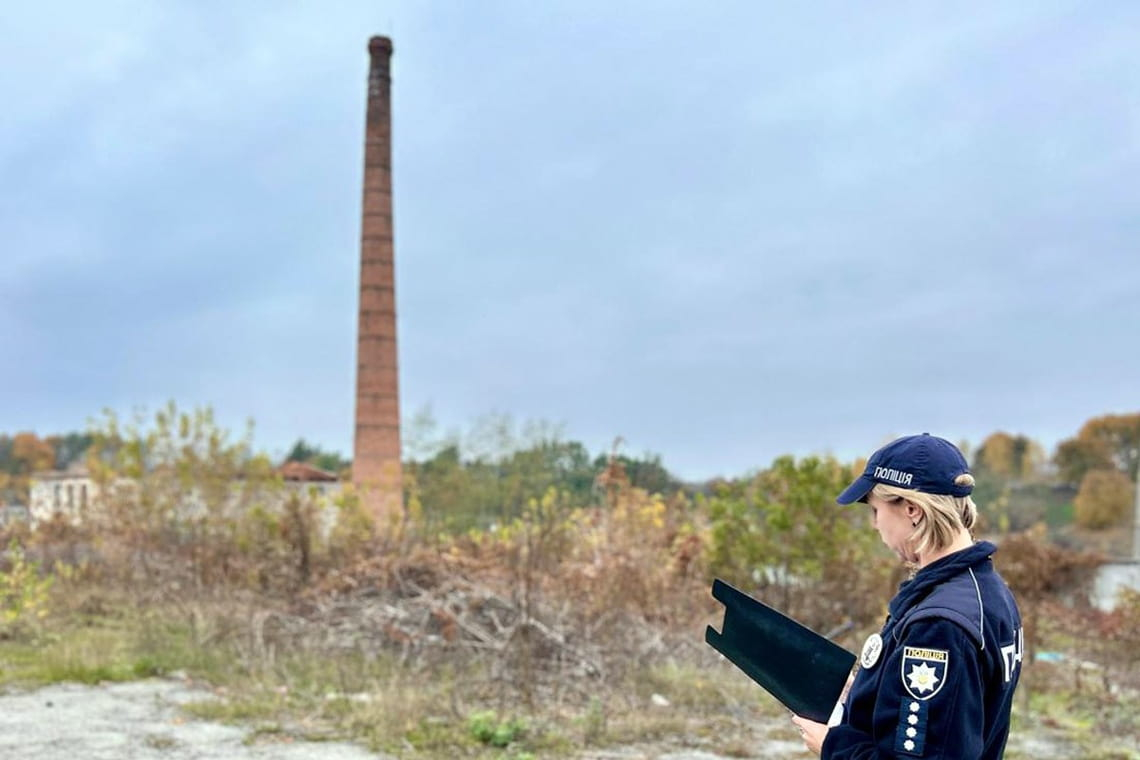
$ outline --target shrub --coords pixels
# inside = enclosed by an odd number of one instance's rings
[[[1119,524],[1128,512],[1133,500],[1133,486],[1128,476],[1116,469],[1090,470],[1083,478],[1074,503],[1076,521],[1080,526],[1091,529],[1103,529]]]
[[[50,591],[55,577],[41,575],[39,563],[28,560],[23,549],[15,540],[9,544],[7,555],[9,570],[0,573],[0,629],[6,637],[22,633],[34,628],[48,614]]]

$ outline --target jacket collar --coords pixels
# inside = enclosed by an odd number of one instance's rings
[[[897,594],[889,605],[890,616],[896,619],[906,610],[931,591],[934,587],[967,570],[989,562],[991,556],[996,550],[996,546],[989,541],[979,541],[972,546],[949,555],[934,562],[921,569],[913,578],[902,583]]]

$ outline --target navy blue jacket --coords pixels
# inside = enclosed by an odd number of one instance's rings
[[[889,616],[881,632],[881,650],[870,638],[845,704],[843,721],[829,730],[822,747],[822,760],[863,760],[919,757],[946,760],[996,760],[1002,757],[1009,730],[1012,699],[1020,673],[1023,639],[1020,615],[1009,589],[993,567],[991,556],[996,547],[986,541],[927,565],[901,587],[889,606]]]

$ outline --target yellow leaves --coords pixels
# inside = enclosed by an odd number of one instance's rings
[[[1075,518],[1081,526],[1092,529],[1108,528],[1121,522],[1133,503],[1133,485],[1128,476],[1116,469],[1105,469],[1088,471],[1081,482],[1080,488],[1074,501]]]
[[[12,438],[12,457],[16,462],[22,473],[27,474],[34,472],[52,469],[54,464],[55,456],[54,450],[48,442],[41,439],[32,432],[19,432]]]
[[[1075,437],[1062,441],[1058,446],[1054,459],[1062,478],[1071,483],[1079,483],[1088,471],[1102,469],[1118,469],[1134,481],[1140,459],[1140,412],[1130,414],[1106,415],[1088,420]]]
[[[39,564],[28,560],[20,544],[14,540],[8,546],[7,556],[10,566],[7,572],[0,572],[0,621],[6,634],[19,633],[46,617],[49,611],[50,593],[54,580],[53,576],[41,574]]]
[[[1023,435],[1013,435],[999,430],[987,437],[977,451],[974,465],[977,470],[994,475],[1005,480],[1028,480],[1038,474],[1045,460],[1045,454],[1040,445]]]
[[[11,449],[9,454],[10,466],[14,466],[12,474],[5,473],[0,488],[9,488],[20,493],[23,498],[27,498],[30,477],[33,473],[53,469],[55,460],[55,451],[48,441],[40,439],[34,432],[19,432],[11,440]]]

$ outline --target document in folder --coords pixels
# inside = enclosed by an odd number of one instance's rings
[[[821,723],[828,720],[841,694],[855,661],[855,655],[799,623],[717,579],[712,585],[712,596],[726,606],[721,633],[710,626],[706,629],[705,640],[793,712]]]

